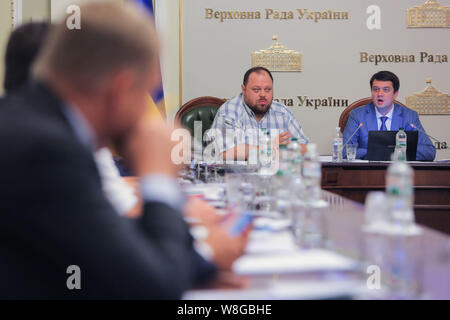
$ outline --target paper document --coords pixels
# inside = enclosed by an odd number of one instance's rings
[[[356,261],[334,252],[322,249],[313,249],[309,250],[298,250],[294,252],[291,251],[262,253],[258,254],[247,254],[239,258],[233,265],[232,269],[235,273],[245,275],[250,275],[282,273],[292,273],[330,271],[347,271],[356,270],[358,264]]]
[[[366,281],[361,281],[349,279],[343,280],[322,280],[316,281],[275,281],[269,284],[267,287],[255,289],[231,289],[199,290],[192,290],[185,293],[183,297],[184,300],[252,300],[307,299],[350,299],[356,297],[365,291]]]

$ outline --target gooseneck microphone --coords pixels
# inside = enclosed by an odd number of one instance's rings
[[[357,128],[353,133],[348,139],[344,145],[344,147],[346,146],[351,139],[363,125],[365,123],[361,122]]]
[[[441,149],[446,149],[448,148],[445,142],[439,140],[428,134],[423,130],[419,128],[415,125],[412,123],[408,123],[411,127],[424,134],[428,137],[432,139],[437,142],[440,146],[444,146],[443,148],[441,147]]]

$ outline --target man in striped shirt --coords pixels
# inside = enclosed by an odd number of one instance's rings
[[[304,134],[301,126],[295,118],[292,112],[284,105],[273,101],[273,78],[269,70],[263,67],[254,67],[245,72],[243,83],[241,86],[242,92],[237,96],[229,100],[221,106],[216,115],[212,125],[210,134],[213,138],[217,147],[217,152],[221,153],[224,159],[247,160],[252,149],[257,151],[258,139],[258,132],[263,131],[270,131],[272,139],[275,144],[289,144],[291,137],[297,138],[300,144],[306,145],[310,139]]]

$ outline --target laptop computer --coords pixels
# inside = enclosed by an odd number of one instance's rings
[[[368,140],[368,145],[366,159],[374,161],[391,161],[391,154],[394,152],[396,143],[396,135],[398,131],[369,131]],[[418,139],[418,131],[405,131],[407,135],[407,149],[406,153],[407,161],[416,161],[416,155]]]

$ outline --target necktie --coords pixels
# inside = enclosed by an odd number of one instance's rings
[[[380,127],[380,131],[387,131],[386,122],[386,120],[389,118],[385,116],[381,116],[383,117],[380,117],[381,122],[382,122]]]

